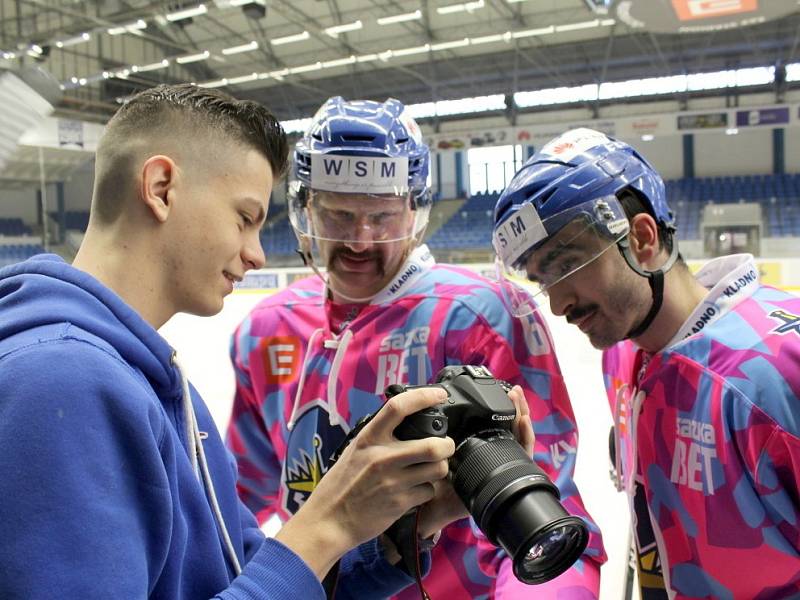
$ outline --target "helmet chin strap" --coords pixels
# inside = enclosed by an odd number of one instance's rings
[[[618,249],[631,269],[639,275],[648,279],[653,299],[651,307],[648,313],[642,321],[628,332],[624,339],[636,338],[643,334],[651,324],[662,306],[665,274],[672,268],[678,257],[678,250],[676,241],[674,239],[671,253],[665,264],[655,271],[647,271],[641,268],[631,253],[629,238],[627,235],[617,243]]]

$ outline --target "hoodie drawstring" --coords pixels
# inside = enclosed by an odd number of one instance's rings
[[[186,418],[187,438],[189,446],[188,450],[195,474],[203,483],[207,498],[213,513],[221,536],[223,540],[223,547],[236,576],[240,574],[242,569],[221,512],[206,458],[195,412],[192,404],[188,381],[184,370],[177,357],[177,353],[173,352],[172,362],[180,374],[183,393],[182,400],[184,417]]]
[[[338,342],[331,369],[328,377],[327,388],[327,398],[329,417],[329,424],[332,426],[339,425],[343,422],[338,410],[336,388],[338,380],[338,375],[348,346],[353,337],[352,331],[348,328],[343,333]]]
[[[327,379],[327,399],[329,422],[331,426],[341,425],[344,421],[338,411],[336,390],[338,375],[348,347],[354,335],[350,329],[346,329],[339,339],[326,339],[323,344],[324,348],[336,350]],[[301,403],[302,395],[307,374],[307,367],[313,352],[318,337],[324,333],[323,328],[317,328],[310,337],[302,367],[300,379],[294,399],[292,410],[286,427],[290,432],[295,425],[298,411]]]

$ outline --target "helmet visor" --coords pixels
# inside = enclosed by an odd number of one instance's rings
[[[494,241],[498,277],[510,306],[514,313],[519,316],[531,313],[538,308],[534,298],[573,274],[596,259],[628,233],[629,224],[617,197],[610,195],[584,202],[541,221],[532,204],[527,204],[499,226],[495,230]],[[523,281],[528,293],[518,288]]]

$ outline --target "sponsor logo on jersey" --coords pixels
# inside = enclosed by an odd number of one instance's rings
[[[412,329],[408,331],[397,330],[382,339],[379,346],[378,363],[375,393],[381,396],[388,385],[399,384],[421,384],[426,383],[431,375],[427,344],[431,329],[427,326]]]
[[[293,515],[303,505],[326,472],[329,459],[345,439],[347,431],[341,426],[330,426],[327,406],[321,399],[304,405],[304,410],[297,419],[287,441],[287,451],[282,474],[283,500],[284,509]]]
[[[771,331],[782,335],[793,332],[798,335],[800,335],[800,316],[788,312],[783,310],[778,310],[771,312],[769,316],[774,319],[782,321],[784,323]]]
[[[693,490],[702,492],[706,495],[713,495],[715,491],[713,475],[713,464],[716,458],[715,437],[716,433],[712,424],[684,417],[678,417],[676,421],[676,436],[670,479],[673,483]]]
[[[299,338],[288,336],[264,337],[259,345],[266,382],[270,384],[281,384],[293,381],[297,375],[301,346]]]

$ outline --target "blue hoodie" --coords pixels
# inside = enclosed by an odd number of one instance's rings
[[[192,600],[214,597],[224,599],[324,599],[324,592],[313,573],[298,556],[274,539],[265,539],[254,518],[235,495],[235,467],[198,392],[186,384],[168,343],[118,296],[95,279],[52,255],[42,255],[0,270],[0,599],[94,598]],[[413,582],[408,576],[384,561],[374,539],[348,554],[343,561],[336,598],[386,597]],[[212,507],[212,493],[190,458],[193,437],[201,439],[209,475],[230,542],[226,543]],[[236,577],[227,552],[234,553],[244,570]]]

